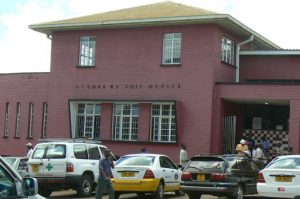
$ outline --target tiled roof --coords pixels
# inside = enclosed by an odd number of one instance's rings
[[[62,20],[43,23],[33,25],[57,25],[70,24],[91,23],[106,21],[130,20],[161,18],[176,17],[198,16],[207,15],[214,15],[218,13],[214,12],[194,7],[172,2],[170,1],[166,1],[164,2],[158,3],[141,6],[124,9],[113,11],[85,16],[68,19]]]

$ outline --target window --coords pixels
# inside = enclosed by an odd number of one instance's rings
[[[4,134],[5,138],[6,137],[8,136],[9,124],[10,107],[10,104],[8,103],[6,103],[5,118]]]
[[[78,103],[77,107],[76,126],[75,133],[77,138],[79,138],[100,139],[100,133],[101,105],[98,103]]]
[[[116,140],[137,140],[138,123],[139,109],[139,105],[137,104],[115,104],[114,107],[114,124],[113,139]]]
[[[223,37],[222,40],[222,46],[221,51],[222,49],[221,55],[221,59],[222,61],[233,65],[234,63],[234,42],[231,40],[227,38]]]
[[[47,136],[47,129],[48,113],[48,103],[44,103],[43,106],[43,118],[42,129],[42,133],[41,138],[46,138]]]
[[[30,102],[32,103],[29,103],[29,124],[28,133],[28,137],[31,138],[33,137],[33,127],[34,111],[34,103]]]
[[[96,38],[94,37],[81,37],[80,40],[80,50],[79,65],[82,66],[94,66],[95,64],[95,54],[96,42]]]
[[[175,105],[173,104],[152,104],[152,141],[157,142],[176,142],[176,124],[175,109]]]
[[[74,144],[73,150],[74,148],[74,152],[75,158],[80,159],[88,159],[88,157],[87,146],[84,144],[76,144],[75,146]]]
[[[20,133],[21,117],[21,104],[19,101],[17,104],[16,120],[16,128],[15,137],[20,137]]]
[[[164,34],[163,41],[163,64],[180,64],[181,60],[181,40],[182,34],[180,33],[167,33],[169,34]]]

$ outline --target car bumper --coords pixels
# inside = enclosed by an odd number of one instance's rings
[[[205,184],[201,185],[187,184],[181,184],[181,190],[186,193],[189,193],[198,192],[202,194],[219,195],[232,195],[232,193],[234,193],[238,185],[237,183],[220,183],[216,184]]]
[[[300,191],[300,185],[296,186],[271,186],[264,183],[258,183],[257,186],[257,191],[259,196],[264,197],[283,198],[292,198],[300,194],[299,189]]]
[[[57,178],[49,177],[35,177],[38,181],[39,186],[44,187],[50,188],[54,190],[55,189],[59,189],[69,187],[73,187],[79,185],[81,181],[81,176],[67,176],[65,177],[55,177]]]
[[[126,192],[152,192],[156,191],[158,186],[160,182],[160,179],[151,179],[133,180],[124,180],[112,179],[112,183],[115,191]]]

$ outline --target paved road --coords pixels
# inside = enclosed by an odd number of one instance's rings
[[[67,191],[65,191],[53,192],[50,198],[51,199],[90,199],[95,199],[95,194],[94,194],[90,197],[82,198],[78,196],[77,195],[75,191],[71,190]],[[166,199],[188,199],[188,197],[186,196],[175,196],[175,194],[169,193],[165,194],[165,196]],[[120,199],[137,199],[137,198],[136,194],[124,194],[120,196]],[[202,199],[228,199],[225,197],[218,197],[206,195],[205,195],[200,198]],[[255,197],[245,197],[248,199],[258,199]],[[108,199],[108,195],[106,195],[105,194],[104,199]],[[145,199],[149,199],[151,198],[150,196],[146,196]]]

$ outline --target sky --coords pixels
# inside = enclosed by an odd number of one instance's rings
[[[63,19],[116,10],[126,8],[160,2],[165,0],[0,0],[0,73],[46,72],[50,72],[50,59],[51,41],[44,34],[28,29],[28,25],[37,23]],[[284,49],[300,49],[300,11],[300,0],[172,0],[173,2],[180,3],[213,11],[224,14],[228,14],[258,33],[279,46]]]

